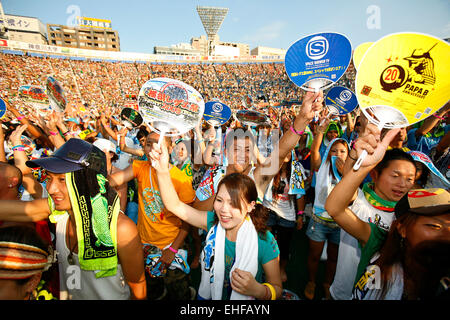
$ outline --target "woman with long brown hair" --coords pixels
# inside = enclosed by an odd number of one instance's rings
[[[434,299],[448,297],[450,292],[439,293],[440,282],[450,276],[450,257],[448,253],[450,249],[450,193],[443,189],[417,189],[409,192],[398,202],[395,208],[396,220],[392,223],[390,231],[387,233],[374,224],[370,224],[371,233],[363,248],[360,262],[353,292],[353,299],[362,300],[401,300]]]
[[[198,299],[226,300],[231,299],[275,299],[281,296],[282,288],[279,266],[279,252],[277,244],[272,234],[268,231],[266,226],[267,214],[263,205],[257,202],[258,194],[254,181],[246,175],[241,173],[229,174],[223,177],[218,186],[218,191],[215,195],[214,204],[214,211],[201,211],[183,203],[177,197],[171,180],[168,174],[169,160],[167,148],[154,145],[150,155],[157,173],[158,183],[165,208],[186,222],[194,226],[208,231],[201,258],[202,272],[202,277],[198,293]],[[263,273],[266,282],[263,284]]]
[[[287,277],[286,268],[289,260],[291,240],[296,228],[300,230],[303,225],[304,198],[300,192],[291,192],[291,189],[297,188],[297,185],[292,185],[297,182],[291,174],[297,169],[293,169],[292,158],[294,152],[293,150],[289,156],[285,158],[280,170],[275,176],[269,185],[264,196],[263,205],[268,209],[268,218],[267,225],[276,238],[280,251],[280,264],[281,278],[283,282],[287,282]],[[304,172],[295,172],[297,178],[301,175],[304,179]],[[298,164],[298,162],[293,163]]]

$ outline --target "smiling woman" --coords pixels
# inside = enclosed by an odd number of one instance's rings
[[[201,255],[202,277],[198,294],[198,299],[206,300],[248,299],[253,297],[259,299],[275,299],[281,296],[282,287],[278,260],[279,256],[279,250],[275,239],[266,226],[267,213],[261,203],[257,203],[258,195],[254,181],[243,173],[234,173],[225,175],[219,183],[213,207],[215,211],[200,211],[182,202],[177,196],[169,174],[169,156],[166,146],[154,143],[150,156],[157,175],[161,196],[165,207],[180,218],[190,224],[208,231],[204,248]],[[266,282],[262,283],[264,273]],[[215,279],[211,284],[210,279]]]

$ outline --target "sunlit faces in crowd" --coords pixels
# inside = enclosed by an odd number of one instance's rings
[[[251,216],[253,223],[256,221],[261,219],[261,217],[256,217],[261,214],[256,209],[257,191],[253,180],[246,175],[241,173],[234,173],[226,176],[219,182],[218,191],[214,200],[213,208],[216,215],[216,219],[227,232],[227,235],[234,236],[244,222],[247,215]]]
[[[177,143],[175,147],[174,148],[174,154],[175,158],[177,161],[182,163],[183,162],[188,158],[188,150],[186,144],[182,141],[178,143]]]
[[[382,198],[389,201],[399,201],[412,187],[415,181],[416,169],[415,164],[409,161],[396,159],[398,160],[390,160],[387,166],[380,170],[373,170],[371,175],[374,182],[374,188],[376,193]]]
[[[55,205],[55,210],[62,211],[69,211],[72,209],[69,195],[66,184],[66,177],[64,172],[59,174],[50,172],[47,171],[46,189],[48,193],[51,197]]]
[[[144,146],[143,144],[144,153],[147,155],[151,152],[153,148],[153,143],[158,144],[160,136],[159,134],[154,132],[151,132],[146,136]],[[170,137],[165,136],[162,140],[162,144],[164,142],[168,149],[169,153],[171,152]]]
[[[326,139],[327,137],[328,141],[330,141],[335,140],[333,139],[338,138],[338,134],[339,135],[337,130],[328,130],[326,134]]]
[[[240,199],[241,203],[241,208],[236,207],[226,187],[222,185],[219,190],[216,196],[214,203],[214,210],[223,228],[227,230],[231,230],[240,226],[243,222],[246,216],[253,208],[251,203],[248,203],[242,199]]]
[[[335,156],[340,159],[341,159],[344,163],[347,158],[348,152],[348,148],[345,142],[340,140],[339,141],[335,141],[330,149],[329,155],[331,156]]]
[[[407,240],[409,246],[413,248],[427,241],[436,241],[450,243],[450,212],[442,215],[429,216],[423,215],[412,215],[411,220],[397,226],[397,229],[400,235]]]
[[[226,157],[227,157],[228,165],[233,165],[237,172],[245,172],[251,165],[251,163],[257,161],[254,152],[254,144],[253,139],[246,135],[247,136],[236,136],[227,138]]]

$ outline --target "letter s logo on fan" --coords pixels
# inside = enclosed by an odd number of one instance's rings
[[[327,53],[329,48],[329,44],[326,38],[322,36],[318,36],[311,38],[308,42],[306,46],[306,53],[309,58],[313,60],[317,60],[323,58]]]

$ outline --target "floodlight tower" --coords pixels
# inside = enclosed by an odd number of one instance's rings
[[[219,29],[220,29],[221,25],[225,18],[228,12],[228,8],[212,7],[201,6],[197,6],[197,11],[207,34],[208,40],[208,55],[211,55],[213,48],[213,46],[216,41]]]

